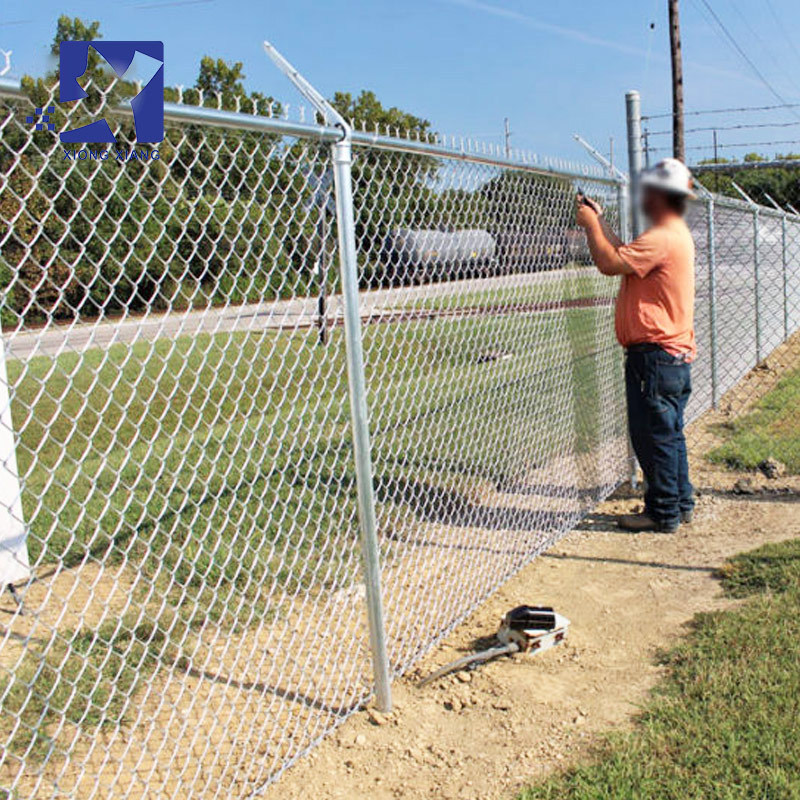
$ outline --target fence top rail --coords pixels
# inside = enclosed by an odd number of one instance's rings
[[[512,151],[513,156],[508,158],[498,154],[493,146],[471,140],[453,138],[449,144],[445,141],[435,143],[355,130],[352,133],[353,143],[357,145],[466,161],[539,174],[572,179],[583,179],[615,185],[623,182],[618,178],[612,177],[594,165],[572,163],[562,159],[553,159],[541,157],[531,153]]]
[[[778,218],[791,218],[796,217],[792,213],[756,203],[749,203],[742,199],[736,198],[730,196],[717,194],[712,194],[707,198],[699,198],[697,202],[701,204],[705,204],[711,200],[716,207],[724,207],[752,214],[756,209],[760,215]]]
[[[398,130],[394,135],[376,130],[371,131],[360,125],[354,124],[351,136],[354,145],[398,152],[404,152],[465,161],[538,174],[575,180],[583,179],[616,186],[622,182],[620,178],[609,174],[596,165],[582,164],[564,159],[543,157],[536,154],[515,149],[506,157],[496,145],[463,137],[410,134],[404,137]],[[299,119],[293,120],[286,114],[268,116],[204,105],[196,105],[180,102],[164,102],[164,120],[179,123],[192,123],[230,129],[246,130],[332,142],[339,140],[344,134],[340,127],[305,120],[302,112]],[[18,80],[0,78],[0,96],[22,99],[26,97]],[[123,113],[130,113],[129,102],[123,102],[117,110]]]

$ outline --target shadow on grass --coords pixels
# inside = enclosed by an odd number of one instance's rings
[[[531,509],[506,506],[491,506],[478,503],[459,490],[404,478],[390,478],[376,481],[376,493],[379,501],[406,505],[413,509],[416,517],[423,521],[445,525],[494,531],[504,531],[509,530],[546,532],[560,530],[570,527],[584,513],[580,507],[571,512],[559,512],[542,509]],[[597,488],[595,497],[602,492],[602,488]]]

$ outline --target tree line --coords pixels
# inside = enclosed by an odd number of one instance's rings
[[[0,284],[3,288],[2,323],[7,326],[57,320],[93,319],[99,316],[245,302],[313,294],[320,290],[318,262],[335,260],[329,147],[313,141],[211,126],[168,122],[157,162],[64,160],[56,134],[9,121],[25,112],[13,102],[0,103],[0,222]],[[546,222],[554,207],[565,204],[571,188],[559,179],[491,169],[471,186],[460,186],[436,157],[370,148],[356,148],[353,176],[362,285],[373,287],[396,279],[382,265],[382,248],[391,229],[434,227],[529,231]],[[56,130],[83,124],[101,115],[112,122],[119,148],[136,149],[132,116],[120,112],[119,103],[137,94],[135,85],[115,79],[92,48],[83,85],[89,96],[77,103],[56,104],[58,70],[41,78],[23,77],[23,91],[35,106],[55,105]],[[245,90],[243,64],[203,57],[193,88],[165,88],[165,100],[263,115],[281,112],[273,97]],[[431,134],[431,122],[394,107],[386,108],[371,91],[335,94],[332,103],[343,115],[372,127],[399,129],[420,138]],[[61,41],[100,39],[100,23],[62,16],[58,20],[51,53],[57,55]],[[328,291],[336,291],[337,269],[327,270]]]
[[[733,186],[734,182],[739,186],[755,201],[770,207],[769,197],[773,199],[785,209],[789,204],[800,209],[800,153],[776,154],[773,160],[768,155],[757,153],[749,153],[742,159],[747,164],[775,161],[797,161],[797,166],[790,165],[771,167],[764,167],[736,170],[736,162],[723,158],[702,160],[698,165],[721,164],[730,165],[731,169],[724,172],[700,172],[697,179],[709,190],[739,199],[742,198]]]

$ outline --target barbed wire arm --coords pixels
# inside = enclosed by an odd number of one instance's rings
[[[629,180],[628,176],[617,167],[608,159],[604,156],[591,144],[578,134],[573,134],[573,138],[599,163],[611,174],[615,176],[621,181],[627,184]]]
[[[781,206],[766,192],[763,193],[766,198],[772,205],[775,209],[782,213],[785,213],[785,210],[781,208]]]
[[[734,188],[747,203],[751,206],[758,206],[755,202],[735,181],[731,181],[731,183]]]
[[[4,76],[10,72],[11,68],[11,56],[13,53],[13,51],[6,51],[0,48],[0,52],[3,56],[5,64],[0,70],[0,77]]]
[[[704,199],[713,199],[714,195],[711,191],[706,188],[699,180],[695,180],[692,188]]]
[[[268,41],[264,39],[263,46],[266,53],[277,67],[295,87],[304,98],[321,114],[325,122],[342,128],[345,136],[349,136],[351,129],[349,124],[345,119],[318,90],[313,87],[287,59]]]

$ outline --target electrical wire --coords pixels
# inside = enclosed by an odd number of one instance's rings
[[[708,0],[695,0],[706,8],[718,27],[723,33],[724,37],[746,63],[757,78],[765,87],[782,105],[787,106],[789,105],[781,93],[776,90],[753,61],[747,54],[715,11]]]
[[[761,48],[795,88],[800,91],[800,87],[796,82],[794,77],[777,58],[772,49],[768,48],[764,41],[741,10],[736,0],[729,0],[729,2],[736,13],[742,21],[748,30],[753,40],[755,40]]]
[[[644,69],[644,73],[642,85],[647,87],[651,61],[655,37],[655,20],[660,0],[653,0],[653,7],[651,15],[651,25],[648,40]]]
[[[519,651],[520,648],[518,644],[512,642],[508,644],[499,646],[465,656],[454,661],[438,669],[416,684],[421,687],[439,678],[473,664],[482,663],[504,655],[510,655]]]
[[[781,21],[773,3],[772,0],[764,0],[765,3],[782,35],[796,56],[800,61],[800,50],[795,43],[792,37],[788,34],[788,30]]]

